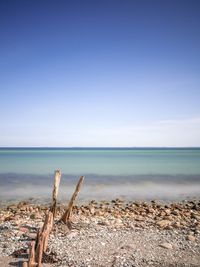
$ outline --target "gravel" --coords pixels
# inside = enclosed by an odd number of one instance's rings
[[[118,199],[109,203],[100,203],[92,202],[85,206],[74,207],[74,211],[73,220],[70,225],[65,225],[58,220],[63,213],[64,207],[60,206],[58,209],[58,215],[49,239],[47,251],[43,258],[44,266],[56,267],[60,266],[73,267],[144,267],[150,266],[177,267],[200,267],[200,201],[190,202],[165,204],[153,203],[124,203]],[[27,257],[27,250],[29,242],[35,239],[37,231],[43,224],[45,216],[45,212],[49,209],[47,206],[30,205],[26,203],[20,203],[0,210],[0,267],[17,266],[15,261],[20,261],[23,257]]]
[[[74,229],[68,234],[52,234],[49,241],[49,252],[57,255],[58,262],[53,266],[75,266],[79,267],[100,266],[111,266],[115,267],[122,266],[133,266],[137,267],[150,266],[200,266],[200,235],[197,236],[195,242],[189,242],[186,238],[186,232],[182,230],[175,231],[173,230],[160,230],[154,227],[145,229],[139,228],[125,228],[102,226],[91,222],[84,230],[75,230],[76,226],[74,224]]]

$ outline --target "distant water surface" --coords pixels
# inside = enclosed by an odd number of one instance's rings
[[[198,197],[200,193],[200,148],[179,148],[173,149],[159,148],[0,148],[0,199],[10,199],[32,197],[50,197],[52,180],[54,170],[59,169],[62,171],[62,180],[60,198],[66,198],[72,191],[78,176],[85,175],[85,182],[79,198],[86,199],[96,198],[103,199],[108,199],[119,196],[130,199],[148,199],[152,198],[169,199],[178,199],[188,197]]]

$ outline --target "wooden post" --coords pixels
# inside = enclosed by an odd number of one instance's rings
[[[34,241],[30,243],[29,250],[29,254],[28,267],[36,267],[37,265],[37,263],[35,261],[35,241]]]
[[[71,217],[72,211],[73,206],[76,198],[80,190],[80,188],[83,182],[84,178],[84,176],[82,176],[80,177],[75,190],[67,207],[65,212],[62,217],[61,220],[65,223],[69,222]]]
[[[49,212],[46,217],[45,220],[43,227],[42,232],[45,233],[44,240],[43,248],[43,252],[47,252],[46,251],[48,244],[49,235],[52,229],[53,225],[53,216],[52,212]]]
[[[57,198],[59,186],[60,182],[61,174],[60,170],[56,170],[54,174],[54,181],[52,195],[52,204],[50,210],[53,214],[53,218],[54,217],[56,216],[56,212]]]
[[[46,252],[47,247],[48,243],[49,235],[52,229],[55,215],[56,215],[56,211],[57,199],[59,184],[60,184],[61,172],[57,169],[54,174],[54,181],[52,195],[52,203],[50,209],[50,210],[46,215],[45,220],[43,226],[38,232],[37,236],[36,241],[31,242],[29,248],[29,257],[28,262],[26,261],[22,262],[22,267],[42,267],[42,261],[43,253]]]
[[[36,252],[36,261],[38,265],[36,266],[38,267],[42,267],[42,259],[43,253],[44,237],[44,233],[42,233],[41,229],[38,235],[38,242]]]
[[[37,267],[41,267],[42,261],[43,252],[45,252],[47,248],[49,235],[52,229],[53,223],[53,213],[51,212],[49,212],[46,216],[44,224],[41,230],[39,231],[37,239],[36,257],[36,261],[38,265]]]

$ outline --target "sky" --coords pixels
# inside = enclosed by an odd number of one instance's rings
[[[95,0],[91,1],[83,0],[66,1],[62,0],[24,0],[0,0],[0,146],[67,147],[135,147],[200,146],[200,1],[196,0],[146,0]]]

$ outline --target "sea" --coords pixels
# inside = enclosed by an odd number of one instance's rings
[[[35,202],[50,201],[52,192],[52,187],[55,170],[60,170],[62,174],[61,179],[58,198],[60,202],[66,201],[70,198],[80,175],[85,176],[84,182],[78,197],[78,201],[103,200],[109,200],[117,198],[121,198],[125,200],[136,200],[149,201],[153,199],[168,201],[178,200],[199,199],[200,195],[200,148],[0,148],[0,203],[19,200],[27,200]]]

